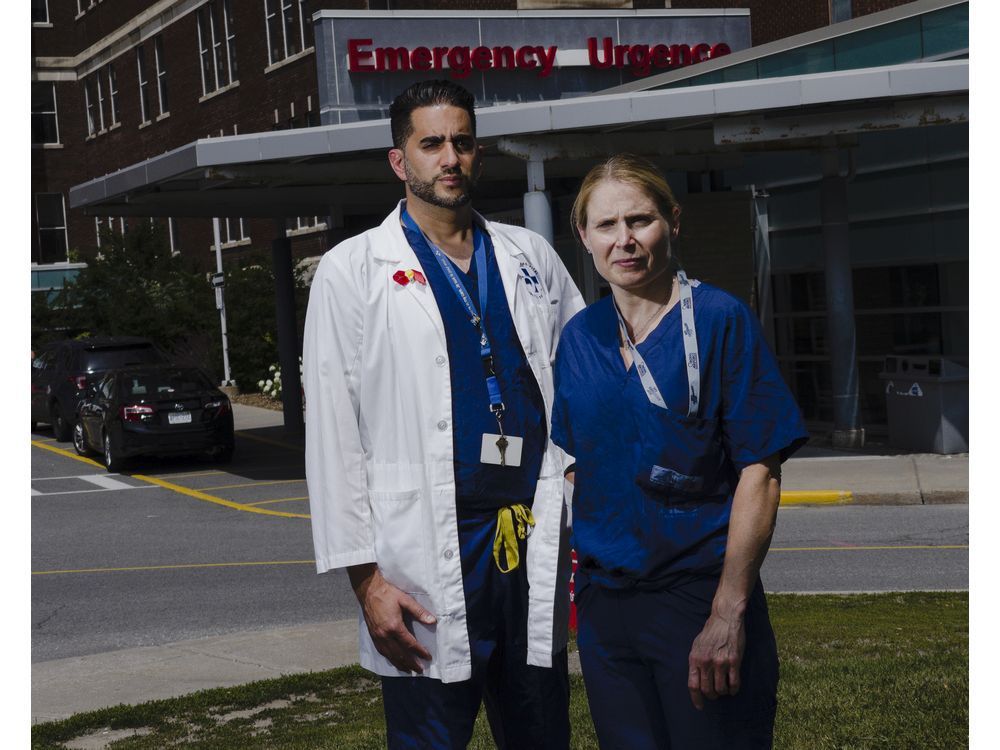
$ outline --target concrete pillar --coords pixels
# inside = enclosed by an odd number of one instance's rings
[[[276,219],[275,224],[276,236],[272,243],[272,262],[275,281],[275,296],[279,365],[282,377],[282,400],[285,432],[290,435],[301,435],[304,431],[302,408],[301,380],[299,372],[299,352],[294,291],[294,283],[290,240],[286,235],[286,227],[284,219]]]
[[[528,191],[524,195],[523,201],[525,226],[542,236],[550,245],[554,244],[554,229],[550,195],[545,191],[544,164],[541,160],[528,160],[527,165]]]
[[[831,436],[834,448],[856,448],[864,445],[864,432],[860,420],[858,374],[856,355],[856,339],[848,217],[847,178],[840,175],[839,152],[836,148],[827,148],[822,153],[823,175],[821,186],[821,217],[825,264],[825,280],[828,338],[830,352],[834,426]]]

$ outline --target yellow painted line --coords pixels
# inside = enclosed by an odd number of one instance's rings
[[[780,505],[815,504],[830,504],[849,503],[853,502],[853,495],[851,491],[835,490],[815,490],[811,491],[781,491]]]
[[[252,503],[248,503],[248,505],[255,506],[265,505],[286,502],[308,500],[308,495],[303,497],[294,497],[262,501]]]
[[[227,500],[181,486],[149,475],[133,474],[128,474],[136,479],[156,485],[202,501],[209,502],[242,511],[272,516],[309,519],[310,515],[277,511],[261,508],[252,507],[248,505]],[[73,452],[40,443],[36,441],[31,441],[33,445],[103,469],[103,465],[91,459],[79,456]]]
[[[243,432],[237,432],[236,435],[243,438],[296,451],[301,451],[304,449],[301,446],[281,441],[250,434]]]
[[[84,463],[99,468],[104,468],[103,464],[99,463],[92,459],[86,457],[80,456],[74,452],[43,443],[44,442],[32,440],[31,444],[35,446]]]
[[[948,550],[969,549],[969,545],[870,545],[866,546],[837,546],[815,547],[771,547],[769,552],[801,552],[824,551],[864,551],[887,550]]]
[[[225,474],[226,472],[219,470],[208,470],[204,471],[173,474],[165,474],[155,475],[153,476],[168,477],[173,479],[180,478],[184,478],[205,476]]]
[[[260,481],[248,483],[234,484],[199,488],[203,491],[217,490],[222,489],[239,488],[254,487],[268,485],[273,485],[287,483],[293,483],[297,482],[302,483],[306,481],[305,479],[290,479],[288,480],[280,480]]]
[[[273,516],[310,519],[309,514],[290,513],[259,508],[213,496],[197,490],[193,490],[152,476],[133,474],[134,478],[151,483],[193,498],[241,511]]]
[[[32,575],[47,575],[85,573],[128,572],[179,569],[192,569],[238,567],[314,564],[315,560],[292,560],[290,561],[271,561],[191,564],[180,564],[153,566],[143,566],[104,568],[74,569],[42,571],[32,571]]]

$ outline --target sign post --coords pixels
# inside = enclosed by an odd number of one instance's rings
[[[223,270],[221,247],[220,225],[218,217],[213,217],[214,240],[217,265],[217,272],[212,275],[212,285],[215,291],[217,308],[220,314],[221,332],[224,374],[223,386],[235,386],[236,384],[232,381],[228,353],[228,342],[224,295],[225,276]]]

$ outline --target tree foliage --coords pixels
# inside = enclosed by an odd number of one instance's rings
[[[32,302],[32,343],[35,348],[49,340],[90,335],[134,335],[148,337],[178,361],[202,367],[221,382],[224,375],[220,321],[208,273],[196,269],[190,258],[171,252],[164,229],[141,220],[124,234],[104,233],[100,253],[48,303],[41,294]],[[252,253],[227,263],[225,297],[231,378],[245,391],[256,391],[258,381],[267,375],[269,365],[278,361],[274,274],[269,253]],[[294,272],[298,342],[301,338],[308,289],[297,265]]]
[[[274,274],[270,257],[261,252],[243,257],[239,264],[227,269],[225,293],[230,366],[232,376],[244,392],[258,390],[258,380],[267,376],[269,366],[277,362],[278,356]],[[301,273],[296,265],[293,278],[295,287],[297,336],[300,343],[308,290]]]
[[[49,339],[93,335],[132,335],[148,337],[179,361],[204,367],[210,372],[219,372],[221,359],[219,332],[209,324],[215,312],[214,295],[206,274],[198,271],[188,259],[171,252],[163,229],[141,219],[123,235],[110,232],[103,234],[100,252],[47,306],[40,300],[32,305],[33,345]]]

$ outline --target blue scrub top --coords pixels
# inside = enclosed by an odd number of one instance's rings
[[[669,409],[664,410],[650,403],[633,366],[626,372],[619,348],[619,324],[610,295],[577,314],[562,331],[554,372],[556,392],[551,427],[553,441],[576,458],[576,472],[573,502],[573,544],[578,556],[577,591],[591,581],[610,588],[665,588],[692,577],[721,573],[733,495],[741,468],[778,453],[783,461],[809,438],[800,413],[750,308],[730,294],[704,283],[692,288],[701,373],[701,403],[697,417],[687,417],[688,389],[680,306],[676,304],[638,347]]]
[[[528,364],[516,332],[490,236],[477,225],[473,230],[484,235],[489,280],[487,310],[484,319],[494,359],[494,366],[505,408],[503,419],[504,435],[523,438],[521,467],[485,464],[480,461],[483,434],[497,434],[497,421],[491,412],[477,328],[471,324],[469,314],[452,287],[422,234],[403,225],[404,234],[416,254],[435,299],[444,323],[451,375],[455,473],[458,508],[485,510],[520,503],[531,506],[547,440],[544,402],[538,385]],[[448,259],[479,313],[480,304],[475,261],[467,274]]]

